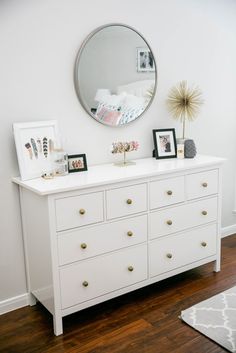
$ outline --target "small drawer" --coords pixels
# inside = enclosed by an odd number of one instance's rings
[[[60,269],[61,300],[63,309],[119,289],[147,279],[147,245],[140,245],[138,246],[132,247],[109,254],[90,259],[71,265],[69,265]]]
[[[150,183],[150,209],[153,209],[162,207],[178,203],[183,202],[185,198],[184,191],[184,177],[178,177],[176,178],[170,178],[162,180],[155,181]]]
[[[103,221],[104,217],[103,212],[103,192],[98,192],[76,196],[59,199],[57,199],[55,203],[56,211],[56,221],[57,231],[60,231],[86,225]]]
[[[150,214],[150,238],[155,238],[163,236],[187,229],[196,226],[202,225],[211,222],[216,221],[217,217],[217,197],[202,200],[188,204],[181,205],[176,207],[170,207],[172,208],[157,211]]]
[[[186,176],[186,188],[187,198],[188,200],[206,196],[216,194],[218,191],[218,170],[212,170],[210,171],[202,172],[189,175]]]
[[[147,185],[145,183],[126,187],[118,188],[107,191],[106,195],[107,207],[107,219],[111,219],[115,218],[129,215],[145,211],[147,210]]]
[[[212,224],[200,229],[192,230],[188,232],[167,238],[162,238],[154,241],[149,244],[150,266],[150,276],[153,277],[178,268],[216,254],[216,241],[217,229],[215,224]]]
[[[101,225],[97,225],[93,227],[82,229],[78,229],[67,232],[64,232],[58,236],[58,248],[59,264],[62,265],[85,259],[91,257],[122,248],[144,242],[147,240],[147,215],[143,215],[141,216]]]

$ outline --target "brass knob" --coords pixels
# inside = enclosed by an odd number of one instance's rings
[[[82,283],[84,287],[87,287],[88,286],[88,282],[86,281],[85,281]]]
[[[127,234],[129,237],[133,236],[133,232],[132,231],[128,231]]]
[[[86,249],[87,248],[87,244],[86,243],[82,243],[81,246],[82,249]]]
[[[207,187],[208,185],[208,183],[207,182],[203,182],[202,185],[203,187]]]
[[[84,215],[86,211],[84,210],[86,209],[80,209],[79,212],[81,215]]]
[[[169,219],[166,223],[168,224],[166,225],[172,225],[172,221],[170,220]]]
[[[201,245],[204,247],[208,246],[207,245],[207,243],[203,241],[202,243],[201,241]]]
[[[170,190],[168,190],[167,193],[167,195],[172,195],[174,193]]]
[[[171,259],[173,255],[171,253],[167,253],[166,256],[167,258]]]
[[[207,215],[207,211],[203,210],[205,211],[202,211],[202,215],[206,216]]]
[[[128,269],[128,271],[132,272],[134,269],[134,267],[133,266],[129,266]]]
[[[127,204],[130,204],[128,205],[132,204],[132,199],[127,199],[126,203],[127,201]]]

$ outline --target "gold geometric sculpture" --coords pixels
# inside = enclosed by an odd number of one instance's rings
[[[178,119],[182,122],[183,126],[183,140],[185,137],[185,125],[186,119],[190,121],[195,119],[199,111],[200,107],[203,103],[201,90],[197,86],[188,87],[187,81],[182,81],[171,89],[168,96],[167,103],[168,108],[174,119]]]

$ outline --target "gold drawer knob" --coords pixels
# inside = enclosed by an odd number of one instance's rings
[[[203,210],[205,211],[202,211],[202,215],[206,216],[207,215],[207,211]]]
[[[84,287],[87,287],[89,283],[87,281],[83,281],[83,283],[82,283]]]
[[[167,253],[166,256],[166,257],[170,259],[174,256],[170,253]]]
[[[203,182],[202,185],[205,189],[208,185],[208,183],[207,182]]]
[[[173,193],[171,190],[168,190],[167,193],[167,195],[171,196]]]
[[[79,212],[81,215],[84,215],[86,211],[84,210],[86,209],[80,209]]]
[[[170,220],[169,219],[166,223],[168,224],[166,225],[172,225],[172,221]]]
[[[128,205],[132,204],[132,199],[127,199],[126,203],[127,201],[127,204],[130,204]]]
[[[86,243],[82,243],[81,246],[82,249],[86,249],[87,248],[87,244]]]
[[[133,266],[129,266],[128,269],[128,271],[132,272],[134,269],[134,267]]]
[[[133,232],[132,231],[128,231],[127,234],[129,237],[133,236]]]
[[[203,241],[202,243],[201,241],[201,245],[204,247],[208,246],[207,245],[207,243]]]

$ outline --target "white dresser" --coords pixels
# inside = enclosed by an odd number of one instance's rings
[[[38,300],[52,313],[54,320],[54,333],[59,336],[63,332],[62,317],[77,311],[206,263],[214,261],[215,271],[220,271],[220,258],[221,168],[224,159],[206,156],[198,156],[193,159],[183,159],[156,160],[151,158],[136,160],[136,165],[121,168],[110,164],[90,167],[89,171],[56,178],[51,180],[35,179],[23,182],[18,178],[12,178],[20,186],[20,192],[28,285],[32,306]]]

